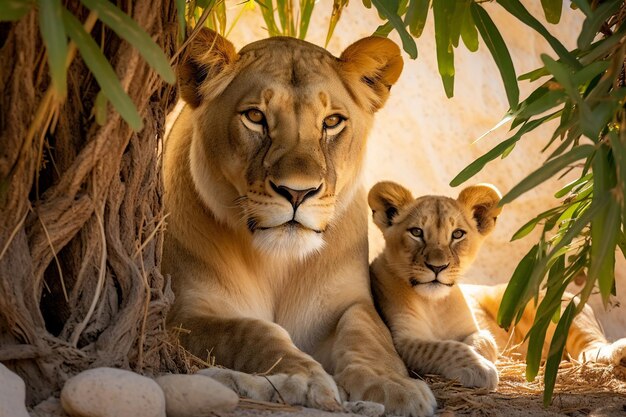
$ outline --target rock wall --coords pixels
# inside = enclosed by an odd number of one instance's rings
[[[508,109],[506,97],[500,76],[487,48],[482,43],[477,53],[471,53],[462,47],[455,51],[456,78],[454,99],[446,98],[437,70],[432,14],[423,35],[418,41],[419,57],[413,61],[405,55],[405,66],[401,78],[393,88],[388,103],[379,113],[370,136],[364,182],[368,187],[381,180],[393,180],[408,186],[416,196],[428,194],[457,195],[460,190],[449,187],[450,180],[469,163],[506,137],[508,127],[504,127],[473,145],[474,140],[497,123]],[[486,242],[473,267],[467,274],[467,282],[498,283],[507,281],[521,258],[535,242],[536,233],[516,242],[508,242],[514,232],[534,215],[559,203],[551,196],[567,179],[552,181],[524,195],[504,209],[495,232]],[[542,128],[526,136],[505,160],[496,160],[467,184],[489,181],[505,193],[530,172],[540,166],[547,156],[539,152],[552,132],[551,128]],[[541,37],[509,15],[498,4],[484,4],[508,44],[518,75],[540,66],[540,53],[551,53],[549,46]],[[342,15],[328,49],[337,55],[352,42],[371,34],[380,23],[376,11],[365,9],[359,0],[353,0]],[[229,37],[238,47],[267,36],[259,11],[245,13]],[[567,1],[559,25],[547,25],[550,31],[569,48],[573,48],[582,23],[581,12],[569,10]],[[626,316],[623,309],[616,306],[605,312],[598,296],[591,302],[610,339],[626,336]],[[317,3],[307,40],[320,45],[324,44],[332,1],[321,0]],[[626,262],[618,253],[617,280],[618,296],[616,302],[626,305]],[[374,225],[370,223],[370,254],[372,258],[381,250],[384,240]],[[543,17],[539,1],[525,1],[534,16]],[[520,93],[523,100],[534,86],[525,82]],[[234,5],[230,12],[231,22],[240,10]],[[390,36],[399,43],[395,33]]]

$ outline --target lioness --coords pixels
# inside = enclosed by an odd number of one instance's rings
[[[364,38],[350,46],[337,58],[321,48],[297,39],[277,37],[255,42],[236,52],[231,42],[204,28],[192,41],[178,66],[180,93],[187,105],[171,129],[164,154],[165,204],[169,216],[164,248],[163,271],[171,275],[176,299],[167,320],[170,326],[181,327],[181,342],[198,357],[214,356],[217,363],[230,369],[214,368],[208,373],[237,390],[242,395],[263,400],[279,400],[329,410],[341,410],[341,400],[369,400],[385,404],[387,413],[417,416],[431,415],[437,403],[426,383],[412,379],[394,349],[390,333],[375,311],[369,286],[366,195],[359,182],[367,136],[375,112],[384,104],[404,65],[398,48],[392,41],[377,37]]]
[[[509,343],[515,345],[522,342],[534,319],[535,310],[529,304],[512,336],[497,326],[495,319],[506,285],[489,286],[469,285],[458,285],[463,273],[473,261],[485,237],[494,229],[497,217],[500,213],[500,194],[493,186],[483,185],[471,186],[461,191],[457,199],[440,196],[425,196],[414,199],[409,190],[393,182],[380,182],[372,188],[368,197],[374,222],[383,233],[386,245],[383,251],[371,264],[372,287],[376,304],[389,327],[397,350],[409,368],[420,372],[439,374],[452,379],[458,379],[464,386],[495,388],[498,382],[498,375],[494,363],[498,355]],[[585,305],[584,311],[573,320],[566,346],[567,354],[573,358],[615,364],[626,360],[626,339],[620,339],[612,344],[608,343],[590,307]],[[551,325],[546,340],[550,341],[555,328]],[[564,298],[568,303],[573,295],[567,293]],[[544,345],[544,357],[549,346]]]

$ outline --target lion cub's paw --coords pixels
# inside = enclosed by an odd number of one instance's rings
[[[338,390],[333,378],[324,372],[314,372],[309,375],[297,374],[291,375],[282,373],[264,376],[254,375],[223,368],[207,368],[197,373],[212,377],[237,392],[240,396],[262,401],[279,402],[284,402],[291,405],[298,405],[330,411],[342,411]]]
[[[336,376],[336,380],[345,393],[346,399],[350,401],[370,401],[384,404],[385,415],[394,415],[412,417],[424,417],[433,415],[437,406],[436,400],[432,392],[425,382],[398,375],[390,375],[384,376],[365,367],[357,366],[351,366]]]
[[[499,379],[497,370],[495,364],[472,350],[471,356],[464,360],[461,360],[462,365],[450,369],[444,376],[451,379],[457,379],[462,385],[467,387],[486,388],[489,390],[493,390],[497,387]]]

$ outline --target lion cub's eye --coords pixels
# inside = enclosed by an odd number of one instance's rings
[[[324,119],[323,124],[323,128],[327,133],[327,134],[332,136],[338,134],[342,130],[344,126],[345,118],[339,114],[335,114],[328,116]]]
[[[420,228],[419,228],[416,227],[408,229],[408,230],[411,235],[418,238],[422,238],[423,236],[423,230]]]
[[[455,229],[452,234],[452,238],[457,240],[462,238],[466,233],[465,231],[460,229]]]
[[[264,114],[259,110],[254,108],[248,110],[244,112],[245,117],[250,121],[256,124],[261,124],[264,122],[265,118]]]

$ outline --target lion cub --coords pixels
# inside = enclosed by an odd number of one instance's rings
[[[484,185],[469,187],[462,191],[457,200],[440,196],[427,196],[414,199],[408,190],[393,182],[381,182],[372,187],[368,198],[374,221],[384,234],[386,246],[382,254],[375,259],[370,268],[374,297],[381,314],[389,327],[397,350],[408,367],[420,372],[438,374],[451,379],[457,379],[465,386],[494,389],[498,382],[498,374],[494,363],[497,356],[497,347],[491,333],[480,329],[461,288],[457,284],[463,272],[472,262],[483,240],[494,229],[496,217],[502,210],[497,206],[501,196],[494,188]]]
[[[491,185],[475,185],[462,190],[457,199],[440,196],[426,196],[415,199],[406,188],[391,182],[380,182],[371,189],[368,200],[373,213],[373,220],[383,233],[386,243],[385,249],[373,262],[370,268],[372,291],[379,311],[391,331],[396,349],[408,367],[423,373],[435,373],[451,379],[458,379],[464,386],[494,389],[499,381],[494,363],[498,354],[510,343],[518,354],[524,355],[524,340],[534,320],[535,310],[529,303],[518,324],[509,333],[498,327],[495,319],[506,285],[457,285],[463,273],[471,264],[485,237],[494,229],[497,217],[500,213],[500,193]],[[609,344],[590,306],[586,305],[572,321],[565,348],[566,356],[579,361],[588,361],[616,365],[626,365],[626,337]],[[551,323],[543,348],[543,358],[547,353],[554,329]],[[565,292],[562,301],[563,305],[568,304],[574,295]]]

